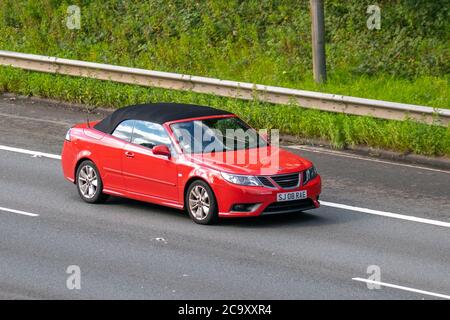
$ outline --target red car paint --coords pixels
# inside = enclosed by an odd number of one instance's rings
[[[66,140],[63,147],[62,156],[62,165],[64,176],[70,181],[74,183],[77,166],[82,160],[89,159],[96,164],[103,182],[103,193],[149,202],[181,209],[185,208],[184,195],[188,184],[194,179],[202,179],[210,185],[214,193],[218,203],[220,217],[245,217],[261,215],[267,206],[277,202],[277,193],[303,190],[307,190],[307,195],[314,207],[319,207],[318,198],[321,192],[321,179],[319,175],[305,184],[288,190],[275,185],[274,189],[264,186],[245,186],[233,184],[227,181],[221,176],[220,172],[235,174],[260,175],[262,164],[258,159],[258,163],[244,165],[230,164],[220,160],[222,155],[218,154],[183,154],[170,127],[171,123],[217,117],[231,117],[228,115],[193,118],[168,122],[163,125],[171,138],[176,154],[169,158],[163,155],[158,155],[148,148],[121,140],[111,135],[99,131],[93,128],[96,123],[74,125],[70,130],[70,141]],[[278,152],[279,158],[278,169],[271,174],[284,174],[301,172],[311,167],[311,162],[286,150],[269,145],[261,148],[260,152],[269,154],[273,152]],[[238,212],[230,211],[233,205],[243,203],[258,203],[257,208],[250,212]],[[233,157],[248,153],[248,150],[231,151]]]

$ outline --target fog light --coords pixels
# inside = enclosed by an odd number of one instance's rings
[[[242,204],[234,204],[231,209],[231,211],[240,212],[250,212],[254,210],[260,204],[250,203],[244,203]]]

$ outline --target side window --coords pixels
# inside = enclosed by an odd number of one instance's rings
[[[163,144],[171,148],[171,144],[169,136],[165,130],[162,125],[150,122],[140,121],[136,120],[135,122],[133,134],[131,142],[145,147],[152,148],[157,145]]]
[[[114,136],[125,141],[130,142],[132,137],[134,122],[136,121],[132,120],[125,120],[118,125],[112,134]]]

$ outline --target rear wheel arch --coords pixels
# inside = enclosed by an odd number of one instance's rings
[[[77,172],[80,165],[85,161],[90,161],[94,163],[95,165],[95,162],[91,159],[87,157],[83,157],[79,159],[76,164],[74,170],[74,184],[76,184],[77,176]]]
[[[109,196],[103,192],[103,184],[101,176],[97,166],[92,160],[87,158],[82,158],[84,159],[80,159],[79,164],[77,164],[77,168],[75,177],[75,181],[79,195],[85,202],[92,203],[103,203]]]

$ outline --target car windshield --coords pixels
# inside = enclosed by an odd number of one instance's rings
[[[204,153],[230,151],[255,148],[267,146],[267,142],[252,128],[236,117],[229,117],[225,118],[213,118],[175,123],[170,126],[184,153]]]

